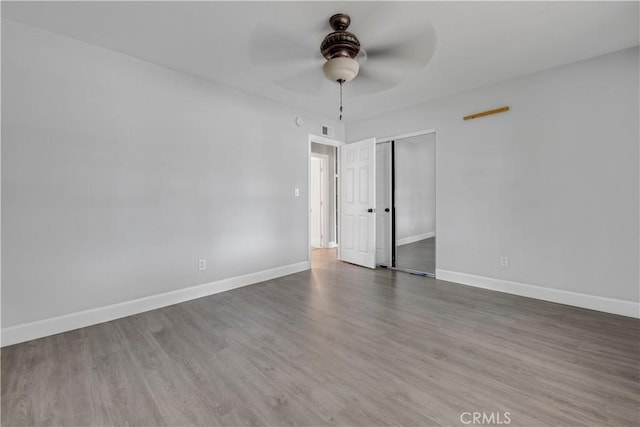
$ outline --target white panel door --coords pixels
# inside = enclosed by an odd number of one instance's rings
[[[376,157],[375,138],[369,139],[349,144],[340,147],[340,206],[340,222],[341,230],[340,247],[340,260],[375,269],[376,241],[376,226],[375,173]]]
[[[382,143],[376,145],[376,264],[391,267],[391,254],[392,250],[391,237],[391,143]]]

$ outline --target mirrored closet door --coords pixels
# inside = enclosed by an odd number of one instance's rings
[[[435,207],[436,195],[435,176],[435,133],[427,134],[394,140],[392,148],[393,154],[393,168],[394,178],[393,182],[394,224],[394,236],[395,246],[394,267],[411,272],[424,273],[431,276],[435,275],[436,236]]]

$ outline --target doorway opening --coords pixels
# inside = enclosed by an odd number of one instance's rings
[[[339,152],[338,147],[344,144],[342,142],[319,136],[309,135],[309,160],[308,164],[309,190],[309,208],[308,212],[309,240],[309,260],[312,261],[311,251],[322,252],[322,257],[338,258],[339,230],[338,212],[339,200]]]

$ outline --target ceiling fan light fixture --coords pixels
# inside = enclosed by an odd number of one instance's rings
[[[359,69],[359,63],[354,59],[347,57],[338,57],[328,60],[323,67],[323,71],[326,78],[331,81],[340,82],[348,82],[357,76]]]
[[[343,83],[351,81],[358,75],[359,69],[359,63],[354,58],[360,53],[360,43],[357,37],[353,34],[347,31],[351,21],[349,16],[343,13],[339,13],[332,16],[329,21],[330,25],[334,31],[326,36],[321,43],[320,50],[322,54],[327,61],[323,67],[323,73],[328,80],[339,83],[340,87],[340,93],[339,120],[342,120],[343,107],[342,100],[342,89]]]

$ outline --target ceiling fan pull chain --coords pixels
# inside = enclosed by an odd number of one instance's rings
[[[339,80],[340,88],[340,107],[339,111],[340,111],[339,119],[340,121],[342,120],[343,104],[343,97],[342,90],[343,80]]]

